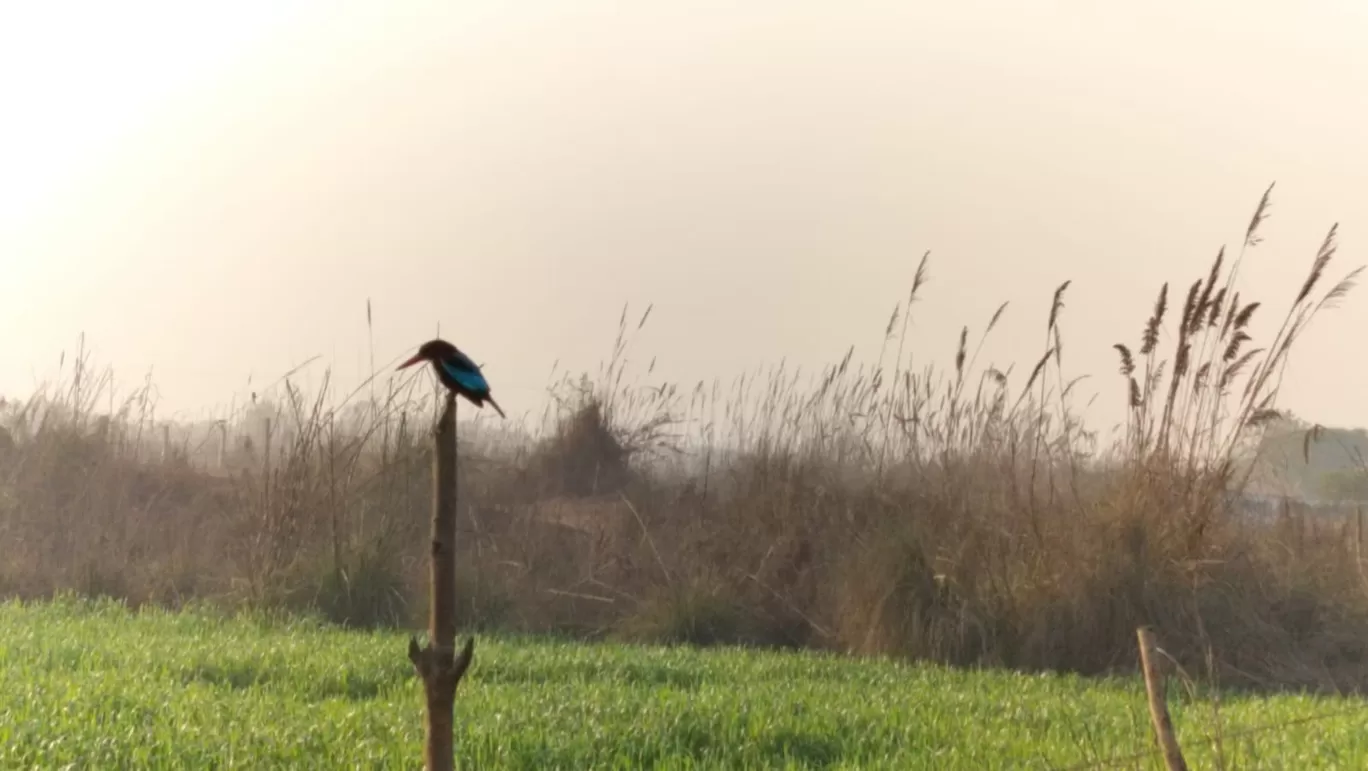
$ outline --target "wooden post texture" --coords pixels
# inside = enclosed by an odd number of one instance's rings
[[[473,654],[473,638],[468,640],[458,656],[455,651],[455,540],[457,477],[456,408],[454,394],[447,392],[443,411],[436,429],[433,478],[434,482],[430,564],[429,640],[426,647],[420,648],[416,639],[410,638],[408,655],[423,683],[426,706],[424,767],[429,771],[454,771],[454,706],[456,689],[470,664]]]
[[[1157,668],[1155,642],[1152,634],[1148,628],[1140,627],[1137,631],[1143,675],[1147,692],[1149,710],[1153,728],[1167,767],[1169,771],[1187,771],[1188,767],[1181,751],[1166,704],[1164,681]]]

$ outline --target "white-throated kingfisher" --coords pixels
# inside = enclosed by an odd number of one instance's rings
[[[449,342],[438,338],[424,343],[417,353],[396,369],[401,370],[422,361],[431,362],[440,382],[448,389],[462,396],[476,406],[481,408],[486,401],[502,417],[506,417],[491,395],[489,385],[479,368],[469,357]]]

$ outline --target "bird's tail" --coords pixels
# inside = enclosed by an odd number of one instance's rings
[[[506,416],[501,408],[493,398],[491,395],[487,395],[483,398],[488,404],[494,408],[501,418],[506,418]]]

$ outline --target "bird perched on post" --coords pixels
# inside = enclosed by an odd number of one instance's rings
[[[447,341],[438,338],[424,343],[415,355],[399,366],[398,371],[422,361],[431,362],[440,382],[448,389],[462,396],[476,406],[481,408],[486,401],[502,417],[506,417],[491,395],[489,385],[479,368],[469,357]]]

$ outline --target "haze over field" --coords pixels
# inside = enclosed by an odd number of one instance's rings
[[[1280,748],[1312,740],[1330,765],[1368,752],[1337,705],[1305,693],[1368,694],[1368,405],[1368,370],[1353,353],[1368,320],[1364,278],[1368,10],[1349,4],[997,2],[466,2],[159,4],[35,5],[0,10],[0,532],[0,600],[37,601],[34,625],[81,625],[116,608],[50,603],[69,594],[136,607],[309,617],[349,629],[443,630],[558,639],[527,661],[579,656],[584,644],[775,647],[1021,674],[1134,675],[1138,627],[1147,627],[1193,687],[1175,718],[1185,742],[1226,759],[1222,736],[1246,747],[1232,691],[1208,746],[1200,692],[1235,686]],[[931,704],[870,753],[871,726],[844,732],[853,742],[807,741],[833,724],[802,700],[840,701],[778,670],[715,669],[729,682],[781,679],[780,713],[699,723],[668,709],[712,687],[665,647],[660,679],[631,658],[581,659],[569,669],[599,696],[526,691],[504,675],[524,654],[483,644],[458,710],[551,719],[458,743],[481,768],[533,758],[688,759],[695,767],[763,756],[838,764],[916,753],[992,767],[962,708]],[[238,734],[233,758],[416,756],[417,707],[368,739],[347,728],[363,700],[384,711],[411,674],[434,675],[431,646],[407,661],[396,647],[386,677],[342,673],[347,715],[309,712],[313,733]],[[438,330],[483,366],[502,412],[450,443],[430,433],[441,404],[428,364],[362,389],[370,371],[389,373]],[[166,634],[132,652],[153,664],[101,682],[92,705],[132,704],[166,672],[198,694],[288,683],[246,659],[168,664]],[[1060,708],[1099,693],[1092,683],[1069,695],[1013,693],[1010,723],[1056,766],[1071,744],[1122,748],[1137,731],[1095,732]],[[241,705],[196,699],[172,709],[154,750],[100,743],[114,767],[138,752],[201,758],[194,710],[220,723]],[[61,766],[77,744],[52,742],[51,705],[31,702],[12,766]],[[323,643],[291,619],[270,666],[294,670]],[[484,400],[468,364],[440,346],[425,349],[449,385]],[[629,715],[650,741],[584,720],[584,705]],[[952,702],[997,688],[981,672],[950,686]],[[1312,723],[1254,692],[1290,689]],[[648,685],[651,706],[631,710],[634,690],[607,687],[623,678]],[[154,611],[199,637],[209,616]],[[46,692],[22,665],[10,678],[22,693]],[[310,692],[284,690],[273,711],[295,709]],[[66,705],[74,724],[110,727]]]
[[[164,408],[195,414],[246,392],[248,375],[268,381],[315,354],[353,384],[368,370],[365,301],[374,303],[376,365],[383,365],[440,329],[482,362],[509,414],[538,410],[553,361],[577,371],[606,358],[622,304],[657,307],[636,348],[665,377],[688,384],[780,361],[818,367],[857,345],[856,358],[874,359],[891,306],[904,297],[921,253],[931,250],[931,281],[915,308],[913,346],[922,360],[950,363],[961,324],[976,336],[1001,301],[1012,305],[981,358],[1004,364],[1040,355],[1051,291],[1066,278],[1066,369],[1091,376],[1099,423],[1121,416],[1112,342],[1133,342],[1161,282],[1190,283],[1224,244],[1237,245],[1260,193],[1276,179],[1273,215],[1242,272],[1241,292],[1270,306],[1254,329],[1260,343],[1272,334],[1330,224],[1341,221],[1342,271],[1364,261],[1368,115],[1357,95],[1368,87],[1368,11],[1359,3],[913,3],[615,3],[569,2],[236,3],[217,11],[171,3],[15,4],[0,14],[0,324],[5,329],[0,394],[26,396],[80,336],[130,386],[152,368]],[[1336,425],[1368,425],[1368,368],[1342,350],[1368,323],[1368,301],[1354,295],[1301,339],[1280,402],[1306,418]]]

